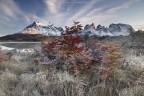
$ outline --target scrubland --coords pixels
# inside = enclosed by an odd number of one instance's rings
[[[117,46],[114,41],[113,44],[99,41],[92,39],[93,41],[88,40],[88,42],[85,42],[85,48],[75,46],[74,43],[78,44],[81,43],[80,37],[74,37],[72,44],[66,42],[65,39],[70,41],[73,39],[65,38],[60,41],[62,46],[56,46],[60,43],[56,40],[52,43],[44,44],[41,52],[36,51],[32,54],[23,54],[12,52],[6,52],[8,53],[1,52],[0,57],[0,96],[144,96],[144,53],[143,55],[144,50],[139,48],[134,48],[129,46],[125,43],[126,39],[123,43],[119,43],[120,46]]]

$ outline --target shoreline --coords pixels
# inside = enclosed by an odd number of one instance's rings
[[[42,43],[40,42],[0,42],[0,44],[5,43]]]

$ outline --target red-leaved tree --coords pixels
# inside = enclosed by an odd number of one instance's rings
[[[88,68],[90,68],[91,65],[90,65],[93,58],[92,53],[89,48],[86,48],[83,44],[83,40],[81,36],[82,29],[82,25],[78,22],[74,22],[74,25],[71,27],[65,27],[66,29],[65,31],[61,33],[62,37],[58,39],[56,39],[52,42],[47,42],[43,44],[43,54],[44,52],[47,56],[49,60],[46,62],[45,63],[45,64],[54,65],[57,67],[63,67],[68,69],[72,69],[77,72],[78,72],[83,69]]]
[[[81,71],[86,69],[90,69],[92,65],[97,64],[95,65],[99,65],[97,73],[98,75],[102,75],[109,72],[109,70],[113,69],[115,65],[116,66],[118,64],[119,60],[121,54],[119,54],[119,47],[109,43],[102,43],[98,41],[95,42],[94,39],[87,39],[90,46],[87,45],[83,39],[81,35],[82,29],[82,25],[78,22],[74,22],[74,26],[70,27],[65,26],[66,30],[60,34],[62,34],[62,36],[61,38],[57,38],[51,42],[47,41],[47,42],[43,44],[43,52],[48,59],[45,63],[44,61],[45,64],[52,65],[56,66],[57,68],[68,69],[68,70],[71,69],[76,72],[81,72]],[[93,41],[90,41],[91,40]]]
[[[83,40],[82,39],[80,36],[82,29],[81,23],[80,25],[79,22],[74,22],[74,26],[70,27],[66,27],[68,26],[64,27],[66,28],[65,32],[62,32],[62,37],[63,37],[61,41],[60,40],[60,44],[63,46],[61,46],[61,50],[63,50],[71,52],[81,52],[83,49],[83,47],[80,47],[80,42],[81,44]]]

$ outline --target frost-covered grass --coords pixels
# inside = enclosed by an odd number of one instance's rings
[[[119,96],[144,96],[144,86],[138,85],[135,86],[130,88],[126,88],[122,90],[119,94]]]
[[[144,96],[144,55],[140,54],[136,54],[136,52],[134,51],[130,51],[125,55],[125,59],[124,62],[117,67],[113,73],[110,73],[104,81],[97,81],[96,80],[91,78],[96,78],[95,75],[89,74],[90,73],[84,74],[78,74],[78,75],[65,71],[56,70],[55,68],[50,68],[46,65],[32,64],[34,63],[28,62],[22,62],[21,60],[17,59],[17,61],[11,61],[1,62],[0,65],[0,96]],[[93,75],[89,78],[90,76],[88,75]]]
[[[129,64],[133,66],[141,66],[141,68],[144,68],[144,54],[140,53],[142,52],[138,52],[135,50],[131,50],[130,52],[125,55],[125,62],[123,63],[128,64]]]
[[[2,68],[0,71],[0,96],[83,96],[84,92],[84,82],[80,79],[71,75],[67,72],[56,72],[56,70],[48,70],[45,65],[45,68],[38,65],[33,64],[29,65],[28,64],[16,63],[4,62],[6,63],[1,63],[0,66]]]

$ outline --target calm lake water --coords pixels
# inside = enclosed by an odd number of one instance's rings
[[[0,45],[7,47],[20,49],[27,48],[32,48],[37,46],[41,46],[41,43],[39,42],[0,42]]]

